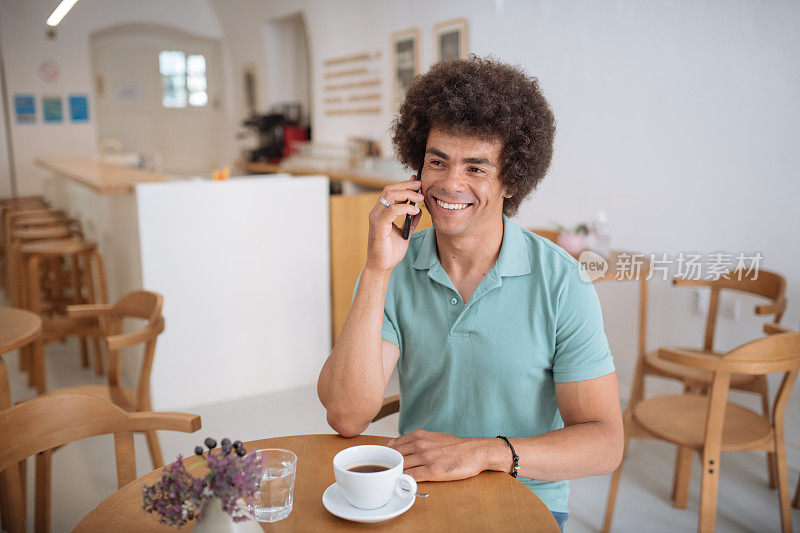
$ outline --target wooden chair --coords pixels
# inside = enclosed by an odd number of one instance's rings
[[[41,397],[21,403],[0,412],[0,471],[4,477],[8,473],[17,471],[17,465],[28,457],[36,455],[36,531],[50,531],[49,493],[51,476],[50,467],[50,456],[51,450],[74,441],[105,434],[114,434],[118,488],[122,487],[136,478],[133,433],[160,430],[179,431],[189,433],[199,430],[201,423],[199,416],[185,413],[159,413],[149,412],[129,413],[119,407],[101,399],[84,395],[72,394]],[[25,532],[25,520],[21,493],[17,492],[8,494],[10,503],[9,523],[3,527],[11,533]]]
[[[787,333],[794,331],[774,323],[768,323],[764,325],[764,332],[769,335]],[[793,507],[800,509],[800,480],[799,478],[792,504]]]
[[[373,423],[385,417],[395,413],[399,412],[400,403],[400,399],[399,395],[395,395],[384,398],[383,404],[380,410],[372,420]]]
[[[51,321],[51,335],[54,328],[61,328],[65,331],[99,332],[106,344],[108,360],[107,385],[91,385],[66,388],[53,391],[50,395],[78,394],[89,395],[109,401],[128,412],[146,412],[152,410],[150,394],[150,380],[157,338],[164,330],[165,326],[162,314],[163,297],[158,293],[142,290],[127,293],[113,307],[105,304],[90,304],[67,307],[67,318],[56,321],[56,325]],[[120,358],[122,350],[143,344],[144,353],[137,387],[134,389],[122,386],[120,372]],[[155,431],[149,431],[145,434],[154,470],[163,466],[163,459],[159,442]],[[123,320],[132,318],[145,320],[144,327],[123,334]]]
[[[710,289],[710,298],[703,345],[701,349],[680,348],[694,353],[719,355],[713,348],[720,296],[723,290],[729,290],[747,293],[768,299],[769,303],[757,305],[754,310],[756,315],[772,315],[773,322],[779,322],[786,307],[786,281],[780,274],[764,270],[748,272],[737,270],[729,274],[730,279],[708,280],[697,280],[675,279],[672,285],[687,287],[702,287]],[[683,381],[684,392],[707,391],[711,385],[712,373],[695,368],[683,366],[658,357],[658,352],[651,352],[639,357],[634,375],[629,410],[644,398],[644,377],[652,376]],[[691,472],[691,450],[679,449],[677,453],[672,498],[676,508],[685,508],[688,496],[688,488]],[[732,375],[730,382],[730,388],[760,394],[764,416],[769,416],[769,396],[766,375]],[[774,467],[774,457],[768,453],[767,466],[769,487],[775,488]],[[626,434],[626,441],[631,437]]]
[[[702,457],[702,476],[700,510],[698,532],[713,532],[715,523],[720,457],[720,453],[751,450],[764,450],[775,454],[777,484],[779,492],[782,532],[789,533],[792,529],[784,424],[785,409],[800,368],[800,332],[773,335],[749,342],[721,355],[715,355],[664,347],[658,351],[659,356],[667,361],[711,374],[710,395],[688,393],[653,397],[640,402],[633,407],[630,420],[640,430],[657,439],[666,441],[699,453]],[[773,373],[784,373],[784,377],[773,406],[772,415],[762,415],[744,407],[727,401],[732,376],[737,374],[761,376]],[[612,475],[612,490],[609,495],[603,532],[609,531],[622,465]]]
[[[554,229],[538,228],[531,228],[528,230],[538,235],[548,239],[555,243],[560,235],[560,231]]]
[[[9,352],[23,348],[31,343],[40,342],[41,334],[41,319],[36,315],[25,310],[5,307],[0,307],[0,411],[12,407],[8,374],[3,356]],[[6,495],[10,489],[5,486],[12,483],[16,492],[21,492],[20,487],[24,486],[26,469],[25,463],[21,462],[18,469],[13,467],[5,476],[0,471],[0,524],[7,524],[9,520],[9,509]]]

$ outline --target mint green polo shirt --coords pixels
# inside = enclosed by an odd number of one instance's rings
[[[593,285],[579,278],[579,263],[553,242],[522,229],[504,216],[504,232],[498,260],[465,304],[438,259],[434,229],[421,230],[412,236],[406,256],[392,271],[386,298],[382,337],[400,347],[398,366],[401,399],[399,432],[404,435],[420,428],[464,437],[535,436],[563,427],[555,396],[555,383],[590,380],[615,371],[604,330],[600,305]],[[567,512],[568,482],[518,478],[553,511]]]

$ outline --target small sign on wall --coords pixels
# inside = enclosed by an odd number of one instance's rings
[[[72,122],[87,122],[89,117],[88,108],[88,97],[85,95],[70,95],[69,100],[70,116]]]
[[[63,121],[63,113],[62,98],[59,96],[43,96],[42,99],[43,119],[45,123],[59,123]]]
[[[18,94],[14,96],[14,105],[16,120],[16,124],[34,124],[36,120],[35,98],[33,95],[23,94]]]

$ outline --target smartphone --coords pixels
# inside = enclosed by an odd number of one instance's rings
[[[407,214],[405,220],[403,227],[402,234],[403,239],[408,240],[410,236],[411,225],[413,216],[416,215]],[[424,164],[424,154],[423,159],[418,168],[417,173],[415,177],[415,181],[421,180],[421,174]],[[410,201],[411,205],[416,205],[416,202],[411,202]]]

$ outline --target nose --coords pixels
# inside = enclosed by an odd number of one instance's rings
[[[437,185],[446,193],[461,193],[466,191],[465,177],[464,170],[455,165],[451,166],[453,167],[448,168]]]

